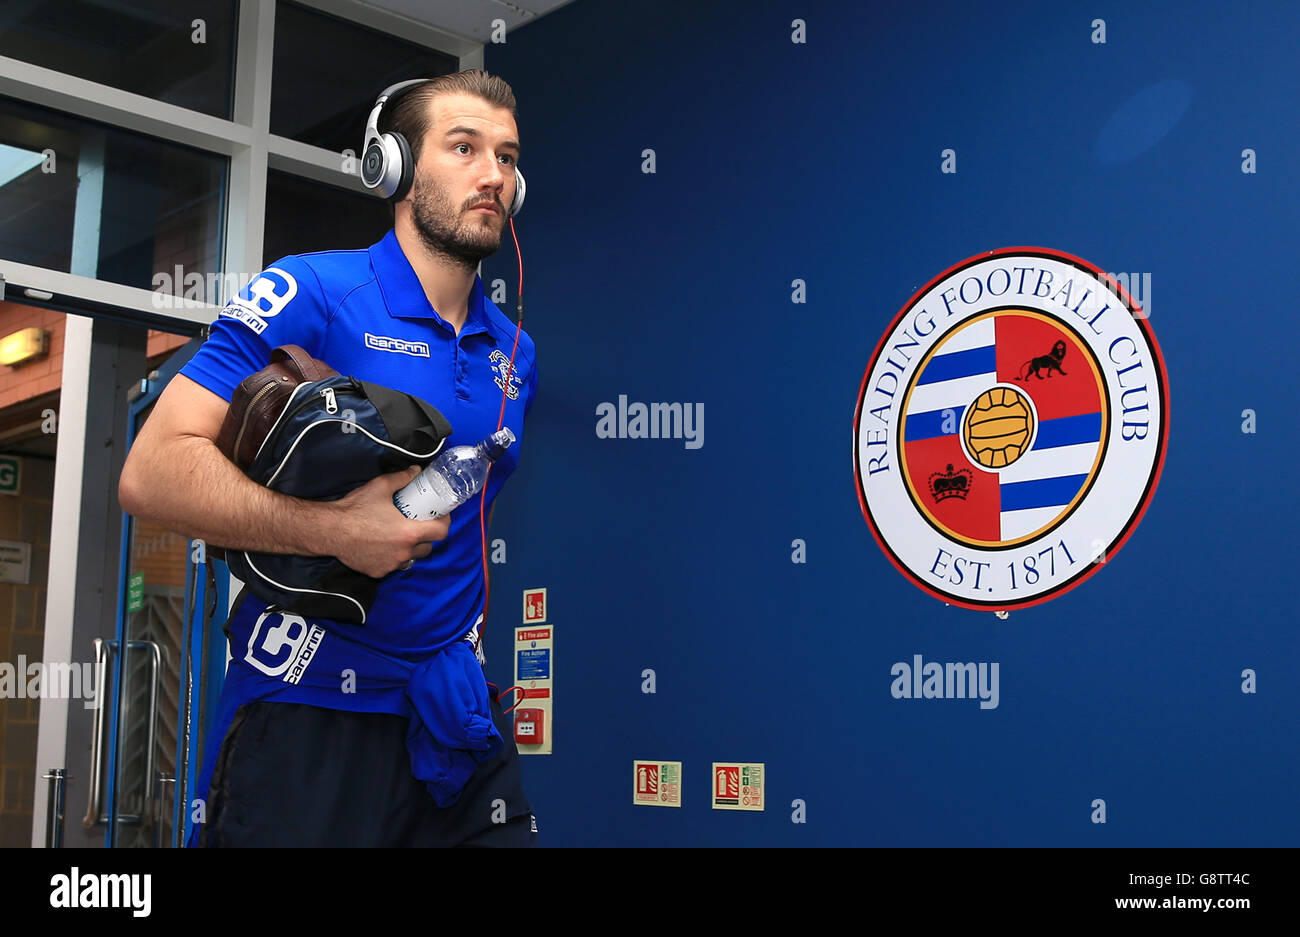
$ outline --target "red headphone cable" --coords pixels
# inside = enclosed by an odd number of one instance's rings
[[[497,430],[502,428],[507,395],[514,372],[514,363],[522,327],[523,313],[522,276],[522,257],[512,217],[508,219],[516,250],[518,261],[518,294],[517,305],[518,317],[516,333],[508,366],[502,381],[502,398]],[[477,650],[482,644],[486,630],[488,609],[490,605],[490,582],[488,574],[487,547],[484,518],[486,494],[492,465],[490,461],[481,493],[479,514],[485,594],[485,604],[482,614],[482,624],[479,631]]]

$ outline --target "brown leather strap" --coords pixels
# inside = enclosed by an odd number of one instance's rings
[[[292,367],[300,374],[303,381],[315,381],[324,379],[338,373],[323,362],[311,357],[302,347],[291,344],[275,347],[271,354],[271,363],[288,359]]]

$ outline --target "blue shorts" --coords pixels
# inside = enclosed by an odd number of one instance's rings
[[[381,713],[351,712],[285,702],[255,702],[239,707],[222,744],[210,784],[206,821],[199,834],[200,847],[533,847],[537,840],[535,819],[521,784],[520,761],[509,721],[495,697],[492,701],[493,720],[506,743],[498,753],[479,764],[456,804],[442,809],[413,773],[405,742],[409,723],[406,717]]]

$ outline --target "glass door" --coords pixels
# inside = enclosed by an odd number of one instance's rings
[[[96,641],[96,664],[105,679],[107,705],[99,710],[93,735],[91,800],[84,823],[88,827],[103,823],[106,846],[159,848],[182,846],[207,794],[194,790],[207,714],[213,713],[225,667],[225,640],[220,625],[226,617],[229,576],[225,564],[207,556],[206,545],[124,514],[122,530],[122,571],[119,584],[116,640]],[[199,346],[197,336],[138,384],[129,407],[128,448],[168,382]]]

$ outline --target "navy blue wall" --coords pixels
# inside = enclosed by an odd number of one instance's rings
[[[486,48],[486,67],[515,87],[529,195],[517,225],[523,251],[527,328],[537,341],[542,382],[519,472],[503,493],[492,536],[507,539],[508,563],[494,568],[488,677],[507,686],[521,588],[547,586],[556,634],[556,754],[523,762],[544,845],[1294,845],[1297,840],[1297,628],[1293,609],[1296,439],[1295,250],[1300,211],[1294,53],[1300,10],[1293,3],[928,3],[880,13],[859,2],[576,2]],[[850,435],[859,384],[877,341],[912,292],[955,262],[1012,244],[1058,248],[1110,270],[1151,272],[1151,322],[1169,368],[1172,426],[1165,472],[1144,521],[1106,568],[1071,592],[1008,618],[947,606],[907,582],[876,546],[856,498]],[[999,661],[1001,705],[893,699],[890,667],[917,654],[931,661]],[[596,438],[596,406],[627,399],[704,403],[704,441]],[[769,806],[761,815],[710,810],[709,773],[713,760],[766,762]],[[677,810],[632,805],[633,758],[683,761],[684,806]],[[484,264],[484,278],[517,282],[512,244]],[[957,174],[940,174],[942,149],[957,151]],[[1258,694],[1241,693],[1243,669],[1258,671]],[[807,19],[807,44],[789,41],[794,18]],[[1257,151],[1258,173],[1241,173],[1242,149]],[[642,669],[657,671],[657,694],[641,693]],[[791,303],[793,279],[807,280],[807,304]],[[1107,801],[1107,823],[1090,822],[1094,797]],[[1107,43],[1091,43],[1093,18],[1106,19]],[[793,539],[807,541],[807,564],[791,563]],[[641,173],[642,149],[655,149],[657,173]],[[791,823],[793,799],[807,802],[807,823]],[[1257,411],[1258,432],[1241,432],[1245,408]]]

